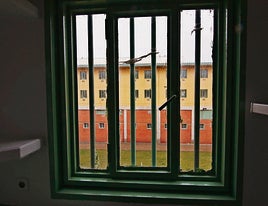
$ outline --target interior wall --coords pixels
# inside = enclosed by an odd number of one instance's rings
[[[5,162],[0,162],[0,205],[54,205],[74,205],[78,206],[83,205],[92,205],[96,206],[109,205],[115,205],[119,206],[128,205],[137,205],[130,203],[123,203],[80,201],[56,200],[50,198],[49,166],[47,142],[45,66],[44,47],[44,24],[43,14],[38,18],[0,17],[1,30],[0,35],[0,54],[1,64],[0,68],[1,72],[0,79],[0,140],[9,139],[13,139],[42,138],[42,149],[36,153],[24,159]],[[249,106],[251,101],[257,102],[268,103],[268,68],[266,61],[268,57],[267,47],[268,27],[268,2],[265,0],[248,0],[248,22],[247,55],[246,108],[245,131],[244,189],[243,206],[267,205],[268,199],[266,186],[268,182],[268,126],[268,117],[249,113]],[[17,185],[19,179],[26,179],[29,185],[27,190],[20,190]],[[40,6],[40,15],[44,11]],[[42,5],[43,0],[39,0],[39,5]]]

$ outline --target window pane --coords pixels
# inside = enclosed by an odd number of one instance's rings
[[[154,166],[167,167],[167,143],[166,114],[165,110],[160,112],[157,108],[166,100],[166,88],[167,84],[166,75],[167,51],[167,17],[156,17],[156,31],[152,29],[152,17],[135,17],[133,21],[131,18],[119,18],[118,25],[119,71],[119,91],[120,147],[120,166],[150,167]],[[152,60],[152,35],[156,35],[156,55],[156,65],[154,70]],[[130,60],[134,60],[134,64],[130,64]],[[157,159],[154,165],[154,159]],[[153,146],[155,141],[156,147]],[[147,56],[140,59],[137,58]]]
[[[81,98],[78,98],[78,116],[79,166],[83,169],[107,169],[107,155],[108,127],[106,107],[106,81],[104,81],[106,78],[106,51],[105,28],[105,15],[99,14],[90,16],[84,15],[80,15],[76,16],[77,56],[77,87]],[[92,16],[92,24],[89,22]]]
[[[212,97],[213,74],[212,61],[213,29],[213,10],[201,10],[201,40],[198,42],[196,38],[196,10],[183,10],[181,13],[181,76],[180,82],[181,88],[181,97],[186,96],[186,89],[187,91],[187,98],[181,98],[181,106],[180,110],[181,115],[180,138],[180,162],[181,172],[194,171],[211,170],[212,160],[212,153],[211,149],[213,144],[212,139],[212,110],[213,106]],[[200,55],[200,68],[197,67],[196,56]],[[199,54],[196,51],[196,45],[201,44],[201,50]],[[200,114],[196,116],[196,111],[200,111]],[[183,76],[187,73],[187,79]],[[199,92],[199,96],[197,96],[197,89]],[[199,77],[199,81],[197,81],[198,75]]]

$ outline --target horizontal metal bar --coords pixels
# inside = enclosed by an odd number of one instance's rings
[[[251,113],[255,113],[259,114],[268,115],[268,104],[252,103],[251,104],[250,111]]]

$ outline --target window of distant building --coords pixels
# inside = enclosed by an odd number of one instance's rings
[[[200,129],[203,130],[205,129],[205,125],[204,124],[200,124]]]
[[[99,90],[99,98],[106,98],[106,90]]]
[[[144,73],[144,78],[147,79],[151,79],[152,77],[152,71],[150,70],[145,70]]]
[[[181,125],[181,129],[187,129],[187,124],[183,123]]]
[[[139,71],[137,70],[135,70],[134,76],[135,74],[135,79],[139,79]]]
[[[90,126],[89,125],[88,123],[83,123],[83,128],[86,129]]]
[[[203,98],[208,98],[208,89],[201,89],[200,92],[200,97]]]
[[[106,79],[106,71],[99,71],[99,79],[103,80]]]
[[[87,98],[87,90],[80,90],[80,98]]]
[[[200,72],[200,78],[208,78],[208,69],[201,69]]]
[[[181,69],[180,72],[180,78],[187,78],[187,69]]]
[[[100,129],[104,129],[105,128],[105,124],[103,123],[99,123],[99,127]]]
[[[144,90],[144,98],[151,98],[151,90],[150,89],[148,90]]]
[[[80,74],[80,80],[86,80],[87,78],[87,72],[85,71],[81,71]]]
[[[186,98],[187,96],[187,90],[185,89],[181,89],[180,92],[180,97],[182,98]]]
[[[139,98],[139,90],[135,90],[135,98]]]

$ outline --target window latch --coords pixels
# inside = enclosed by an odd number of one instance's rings
[[[166,102],[159,107],[159,111],[163,110],[167,105],[167,104],[176,98],[177,98],[177,94],[176,96],[175,94],[169,98]]]

